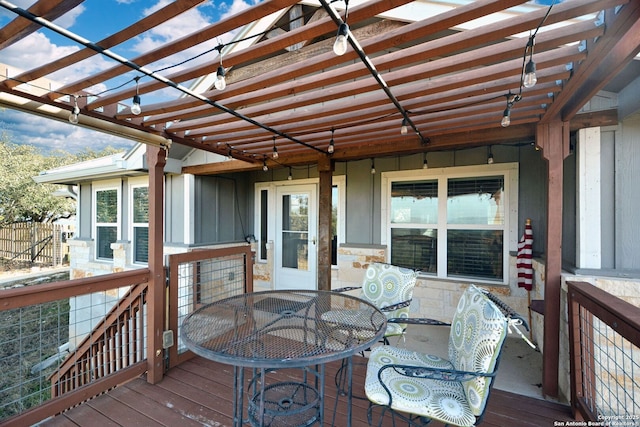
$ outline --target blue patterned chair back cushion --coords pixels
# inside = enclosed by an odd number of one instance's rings
[[[368,267],[365,274],[362,285],[362,297],[377,307],[382,309],[392,305],[411,300],[418,273],[411,269],[380,263],[371,263]],[[387,318],[408,318],[410,306],[390,311],[383,311]],[[390,336],[401,335],[406,327],[406,324],[395,324],[388,324],[385,336]]]
[[[450,361],[457,371],[493,372],[503,344],[507,334],[507,319],[493,302],[489,300],[481,290],[472,285],[464,293],[460,299],[452,321],[449,339],[448,356]],[[478,377],[462,383],[463,388],[474,415],[479,416],[483,412],[489,394],[492,378],[488,377]]]

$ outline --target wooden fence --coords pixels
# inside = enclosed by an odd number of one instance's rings
[[[66,243],[67,239],[72,237],[73,231],[72,226],[61,224],[21,222],[0,228],[0,259],[12,261],[24,261],[39,264],[56,266],[63,264],[68,256],[68,247]]]

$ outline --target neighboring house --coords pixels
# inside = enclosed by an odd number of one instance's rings
[[[333,226],[332,288],[358,284],[368,262],[381,261],[418,268],[421,272],[411,308],[416,315],[449,320],[464,284],[474,283],[495,287],[518,312],[528,313],[529,298],[540,299],[544,297],[545,267],[540,255],[544,252],[547,226],[546,163],[531,139],[506,144],[335,163],[332,198]],[[165,169],[164,241],[165,255],[199,248],[250,242],[255,252],[254,289],[317,288],[318,172],[316,165],[214,175],[183,174],[184,167],[227,161],[226,157],[176,145],[170,148]],[[640,180],[640,77],[611,92],[602,92],[584,108],[584,112],[617,108],[620,124],[605,128],[584,128],[573,133],[573,151],[564,164],[563,257],[566,278],[582,277],[626,299],[640,299],[640,258],[635,247],[640,238],[637,214],[640,210],[637,185]],[[78,222],[71,246],[71,278],[76,278],[136,268],[147,263],[148,190],[144,145],[138,145],[128,152],[48,171],[33,179],[37,181],[78,186]],[[533,220],[535,281],[532,296],[517,286],[516,251],[527,218]],[[534,340],[542,344],[542,317],[532,313]],[[561,381],[561,391],[568,395],[568,373],[566,382]],[[566,342],[560,346],[567,353]]]

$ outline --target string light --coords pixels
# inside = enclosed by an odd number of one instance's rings
[[[339,56],[344,55],[346,52],[348,45],[348,38],[349,28],[347,24],[348,14],[349,1],[345,0],[345,17],[343,21],[339,26],[337,34],[336,39],[333,46],[334,53]]]
[[[293,178],[292,177],[292,170],[290,166],[289,168],[289,173],[287,178],[290,182]]]
[[[493,164],[494,162],[494,158],[492,153],[491,146],[490,147],[489,145],[488,150],[487,164]]]
[[[263,168],[262,166],[263,171],[266,171],[264,172],[268,171],[268,167],[266,161],[266,159],[264,159],[263,162]]]
[[[371,159],[371,171],[370,171],[372,175],[376,173],[374,159]]]
[[[334,148],[335,150],[334,143],[334,133],[335,129],[333,127],[331,130],[331,139],[327,150],[329,154],[335,153],[334,152]]]
[[[341,23],[339,27],[336,39],[333,46],[334,53],[339,56],[345,55],[348,45],[348,40],[347,42],[349,26],[345,23]]]
[[[508,127],[510,124],[510,118],[511,106],[508,104],[503,113],[503,116],[501,122],[501,126],[504,127]]]
[[[503,113],[503,116],[501,122],[501,127],[508,127],[511,122],[510,118],[511,110],[514,104],[522,99],[521,95],[517,95],[510,92],[506,95],[507,105]]]
[[[403,118],[400,132],[402,135],[406,135],[408,131],[407,125],[407,121],[406,118]]]
[[[70,114],[68,119],[70,123],[74,124],[78,124],[80,111],[77,100],[79,98],[76,96],[74,96],[74,106],[72,111]]]
[[[225,89],[226,87],[225,70],[222,64],[222,53],[223,45],[219,45],[215,48],[218,50],[220,60],[220,64],[217,69],[216,78],[214,85],[216,89],[221,91]]]
[[[523,88],[532,88],[537,82],[536,65],[533,59],[535,40],[535,36],[548,17],[556,1],[557,0],[553,0],[546,12],[546,13],[534,31],[530,36],[525,47],[523,58],[520,80],[519,94],[515,95],[510,92],[507,95],[507,106],[504,111],[501,121],[501,127],[508,127],[511,122],[510,114],[514,103],[520,101],[522,98],[522,92]],[[527,53],[529,55],[529,59],[527,63]]]
[[[534,48],[534,44],[535,34],[530,36],[529,40],[527,44],[527,48],[529,51],[529,60],[526,65],[524,70],[523,85],[526,88],[530,88],[536,85],[537,80],[536,71],[536,67],[535,63],[532,58]],[[526,49],[525,51],[525,57],[526,55]]]
[[[141,99],[139,93],[139,91],[138,82],[140,78],[139,76],[134,78],[136,85],[136,94],[134,95],[132,104],[131,111],[134,115],[139,115],[141,112],[141,105],[140,107]]]
[[[428,169],[427,157],[427,153],[424,153],[423,165],[423,169]]]
[[[275,141],[276,141],[276,137],[274,135],[273,140],[273,150],[272,157],[274,160],[279,158],[279,156]]]

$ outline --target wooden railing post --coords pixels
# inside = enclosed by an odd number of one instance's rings
[[[163,336],[165,321],[165,277],[163,261],[163,208],[164,204],[163,179],[164,166],[166,162],[166,150],[159,147],[147,145],[147,159],[149,171],[149,243],[148,264],[151,274],[147,309],[148,325],[147,333],[148,337],[147,350],[148,370],[147,379],[149,383],[154,384],[162,379],[164,371],[164,363]]]

